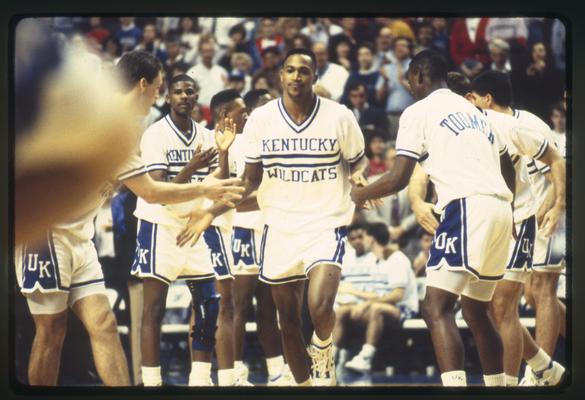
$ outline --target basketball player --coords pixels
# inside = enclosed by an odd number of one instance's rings
[[[394,169],[365,188],[353,187],[352,198],[358,204],[368,199],[383,197],[401,190],[406,186],[418,160],[434,184],[439,198],[435,210],[441,214],[441,222],[437,229],[427,264],[427,287],[422,311],[423,317],[430,331],[444,386],[466,386],[466,375],[464,369],[464,348],[455,321],[454,306],[460,294],[464,317],[474,336],[484,374],[485,385],[502,387],[505,383],[502,361],[502,345],[501,340],[488,314],[488,306],[498,281],[503,276],[506,255],[497,249],[505,248],[512,234],[512,191],[514,187],[513,167],[505,146],[491,130],[485,115],[470,103],[447,88],[447,66],[441,55],[433,51],[426,50],[417,54],[411,62],[407,75],[411,90],[417,102],[405,110],[400,119],[396,146],[397,157]]]
[[[297,385],[311,387],[311,368],[315,386],[335,385],[331,334],[336,320],[333,306],[340,278],[347,232],[346,226],[351,220],[355,207],[350,198],[350,176],[357,182],[366,167],[363,135],[352,113],[342,105],[316,96],[312,88],[317,77],[315,55],[308,49],[293,49],[285,56],[280,74],[284,94],[282,98],[271,101],[253,112],[246,124],[243,137],[248,141],[244,179],[247,196],[258,188],[258,203],[262,212],[264,227],[260,255],[261,263],[260,280],[272,286],[272,295],[278,311],[285,355]],[[315,331],[311,339],[310,352],[312,364],[309,368],[301,326],[301,310],[304,286],[308,278],[308,305]],[[203,222],[192,218],[178,239],[181,244],[198,240]],[[225,211],[225,207],[217,207],[204,216],[204,221]]]
[[[89,335],[96,368],[104,384],[110,386],[129,386],[129,378],[126,360],[117,331],[116,321],[106,296],[102,270],[97,259],[97,253],[91,239],[94,233],[93,219],[111,189],[111,185],[94,190],[93,200],[87,201],[84,211],[75,219],[56,225],[46,233],[44,242],[34,246],[26,244],[15,250],[15,265],[17,277],[22,292],[26,297],[35,325],[35,333],[29,363],[29,385],[55,386],[57,382],[61,353],[66,327],[69,307],[74,311],[84,325]],[[239,198],[238,188],[227,186],[238,182],[234,180],[218,183],[216,179],[203,183],[184,185],[155,182],[149,178],[137,157],[131,157],[124,169],[117,174],[116,180],[125,184],[138,195],[150,202],[176,203],[204,196],[228,202]],[[137,110],[137,115],[130,116],[136,120],[145,116],[156,98],[161,81],[162,65],[155,57],[145,52],[131,52],[122,57],[116,68],[122,83],[121,94],[122,102],[132,104]]]
[[[164,313],[169,283],[179,279],[186,279],[193,298],[193,312],[196,316],[192,336],[192,366],[189,382],[189,386],[206,386],[210,384],[211,358],[214,346],[219,297],[215,291],[213,257],[223,257],[221,246],[214,248],[213,244],[221,245],[215,232],[208,232],[205,243],[190,251],[176,247],[175,237],[183,224],[177,214],[183,214],[186,209],[196,206],[193,202],[165,206],[147,203],[139,197],[135,214],[139,219],[137,240],[138,244],[132,272],[144,280],[144,303],[141,333],[142,373],[144,386],[160,386],[162,382],[160,367],[160,336],[161,324]],[[216,135],[217,149],[211,132],[191,119],[191,113],[197,101],[199,87],[191,77],[183,74],[172,77],[166,101],[170,106],[171,112],[146,130],[141,141],[142,160],[153,180],[177,183],[198,182],[209,174],[211,168],[217,166],[214,160],[219,151],[220,162],[227,168],[227,151],[235,135],[232,121],[228,121],[228,126],[223,135]]]
[[[548,166],[553,186],[553,204],[549,209],[540,207],[541,217],[538,223],[541,233],[541,242],[547,243],[549,238],[556,229],[565,209],[565,169],[563,157],[548,140],[550,127],[529,111],[512,109],[512,87],[506,74],[494,71],[486,71],[472,81],[472,103],[487,110],[488,117],[493,126],[501,133],[509,148],[516,168],[516,189],[514,207],[514,219],[519,236],[510,247],[510,256],[503,280],[499,282],[495,292],[491,310],[504,344],[504,364],[507,386],[516,386],[523,353],[538,385],[557,385],[564,372],[564,368],[552,360],[544,350],[539,348],[526,329],[520,323],[518,308],[524,284],[532,269],[537,221],[535,215],[537,204],[528,174],[529,168],[536,169],[536,161],[543,168]],[[538,256],[543,260],[547,250],[540,247]],[[558,311],[554,323],[558,331]],[[560,271],[557,266],[556,279]]]
[[[259,270],[259,250],[262,234],[262,221],[255,194],[247,199],[248,207],[241,203],[236,209],[233,220],[232,243],[232,252],[234,260],[234,266],[233,271],[235,278],[233,290],[234,300],[234,337],[235,367],[238,382],[247,382],[248,369],[242,361],[245,335],[245,325],[253,297],[256,296],[256,322],[258,339],[265,353],[269,387],[290,384],[289,379],[288,366],[285,366],[281,348],[281,340],[276,318],[276,310],[269,285],[258,280]],[[234,143],[230,149],[230,164],[238,177],[243,175],[245,167],[245,144],[242,135],[237,135]],[[248,114],[273,99],[266,89],[256,89],[248,92],[243,98]],[[222,105],[224,112],[229,114],[230,110],[237,109],[235,102],[240,102],[239,97]]]

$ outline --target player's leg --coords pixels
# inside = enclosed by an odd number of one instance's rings
[[[142,378],[145,386],[158,386],[162,385],[162,377],[160,369],[160,354],[161,324],[164,316],[166,305],[166,299],[168,291],[168,284],[161,280],[149,277],[143,278],[143,308],[141,332]]]
[[[548,354],[554,354],[560,328],[560,317],[557,294],[557,287],[560,273],[556,272],[541,272],[533,271],[532,281],[535,297],[536,319],[536,326],[535,335],[536,343]]]
[[[246,331],[246,324],[248,313],[250,309],[256,286],[258,282],[258,275],[241,275],[235,275],[235,279],[233,283],[233,292],[234,314],[233,326],[234,336],[234,361],[237,371],[243,359],[243,353]]]
[[[301,312],[305,282],[303,281],[295,281],[287,283],[272,285],[272,295],[278,312],[283,344],[284,353],[295,380],[298,385],[310,386],[310,370],[302,330],[302,325]]]
[[[523,287],[523,283],[505,279],[498,282],[490,307],[490,311],[503,343],[504,353],[504,369],[506,376],[506,385],[514,385],[517,380],[518,375],[522,358],[523,346],[523,341],[522,328],[519,317],[519,303]]]
[[[130,381],[127,360],[123,349],[117,329],[117,322],[106,295],[101,293],[84,296],[80,293],[83,297],[70,300],[73,310],[85,327],[89,336],[96,369],[105,386],[130,386]],[[76,292],[72,292],[73,297]]]
[[[233,283],[234,279],[228,279],[216,280],[216,289],[220,296],[220,301],[218,323],[218,328],[216,334],[216,344],[215,348],[216,352],[218,369],[218,384],[221,386],[232,386],[235,384],[234,363],[234,326]]]
[[[215,346],[215,337],[217,326],[217,322],[219,311],[219,295],[216,294],[215,279],[207,279],[205,280],[192,280],[186,281],[192,296],[192,306],[193,304],[190,326],[189,344],[191,351],[191,371],[189,377],[189,386],[211,386],[211,362],[213,350]]]
[[[256,286],[255,292],[257,303],[256,312],[257,336],[265,355],[268,375],[268,382],[276,384],[278,379],[283,376],[285,380],[290,378],[285,370],[285,366],[282,349],[282,337],[278,325],[276,307],[273,300],[271,287],[266,283],[259,281]]]
[[[51,293],[43,294],[38,291],[27,295],[27,300],[35,326],[35,332],[30,355],[28,369],[28,384],[35,386],[56,386],[59,374],[62,349],[67,327],[67,317],[68,313],[67,304],[68,293]]]
[[[133,376],[133,381],[134,385],[138,385],[142,383],[142,376],[141,371],[142,359],[140,346],[141,327],[142,323],[143,305],[143,287],[142,282],[134,278],[130,278],[127,283],[128,284],[129,300],[129,311],[130,317],[129,336],[131,352],[131,357]]]
[[[401,312],[399,308],[392,304],[374,303],[368,308],[366,328],[365,342],[360,351],[354,358],[346,363],[346,367],[366,373],[371,371],[372,362],[379,342],[386,324],[398,324],[401,317]]]
[[[478,352],[484,376],[484,381],[486,386],[505,386],[505,379],[503,363],[503,344],[495,325],[489,314],[489,309],[490,299],[492,298],[496,282],[490,281],[477,281],[469,285],[461,296],[461,300],[463,316],[472,333]]]
[[[559,299],[557,300],[559,311],[559,317],[560,315],[559,324],[559,334],[564,338],[566,338],[566,307],[564,303]]]

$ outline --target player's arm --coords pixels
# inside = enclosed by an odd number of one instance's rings
[[[439,225],[439,224],[433,212],[434,208],[434,204],[425,202],[429,177],[419,164],[417,163],[414,169],[408,185],[408,195],[412,210],[419,224],[429,233],[434,234]]]
[[[550,167],[546,166],[547,170],[546,172],[541,172],[547,182],[545,191],[546,193],[542,203],[539,207],[536,214],[537,224],[538,226],[542,226],[542,224],[545,214],[554,206],[555,202],[555,193],[554,188],[552,184],[552,180],[550,171]]]
[[[405,289],[402,287],[396,287],[389,293],[383,296],[379,297],[379,299],[374,301],[387,304],[396,304],[402,300],[403,300],[405,292]]]
[[[216,124],[214,134],[215,140],[219,154],[219,166],[220,172],[218,176],[219,179],[226,179],[230,177],[229,164],[229,158],[228,151],[235,139],[236,133],[236,125],[233,120],[234,119],[228,117],[224,119],[223,124]]]
[[[174,183],[186,183],[190,182],[192,175],[198,170],[209,166],[217,156],[218,152],[216,148],[209,148],[201,152],[201,145],[198,145],[191,159],[179,172],[171,181]],[[151,176],[156,180],[162,180],[158,179],[158,175],[152,175],[151,171]],[[164,178],[163,181],[166,181],[166,171],[164,171]],[[163,171],[152,171],[158,173]]]
[[[401,190],[406,187],[412,174],[414,168],[417,161],[409,157],[398,155],[393,170],[385,174],[375,182],[364,187],[353,186],[351,193],[352,200],[357,204],[361,204],[368,200],[388,196]]]
[[[507,186],[514,196],[516,187],[516,182],[515,171],[513,163],[507,151],[506,151],[500,155],[500,165],[501,173],[504,179]]]
[[[242,198],[243,187],[239,186],[240,180],[235,178],[226,180],[214,180],[206,182],[182,184],[155,181],[148,173],[136,176],[130,177],[122,181],[129,189],[148,203],[155,204],[173,204],[192,200],[199,197],[204,197],[216,201],[231,203]]]
[[[543,216],[542,226],[546,235],[549,236],[554,232],[565,209],[566,205],[566,189],[565,185],[566,173],[565,160],[557,150],[552,146],[548,145],[543,155],[538,160],[550,166],[550,176],[554,190],[555,201],[553,207]]]
[[[189,242],[192,246],[196,243],[202,233],[211,223],[215,218],[230,210],[233,206],[228,205],[216,202],[210,208],[194,210],[183,216],[189,218],[185,227],[177,236],[177,244],[180,248]],[[239,201],[234,201],[236,207],[243,201],[247,199],[253,192],[257,190],[262,180],[263,168],[261,163],[246,163],[246,166],[243,178],[243,192]]]
[[[237,204],[236,209],[238,212],[244,212],[255,211],[259,210],[259,206],[257,200],[257,191],[254,191],[254,192]]]

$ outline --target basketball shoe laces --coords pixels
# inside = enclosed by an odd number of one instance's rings
[[[331,368],[333,367],[331,358],[332,344],[323,349],[321,349],[314,345],[311,345],[311,355],[312,363],[311,367],[312,371],[314,377],[318,379],[326,379],[331,377]]]

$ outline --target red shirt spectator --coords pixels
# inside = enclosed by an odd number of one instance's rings
[[[487,49],[486,34],[486,28],[489,18],[480,18],[477,26],[474,41],[470,37],[465,17],[454,22],[451,32],[450,51],[452,59],[457,67],[467,60],[476,60],[485,65],[490,61]]]

